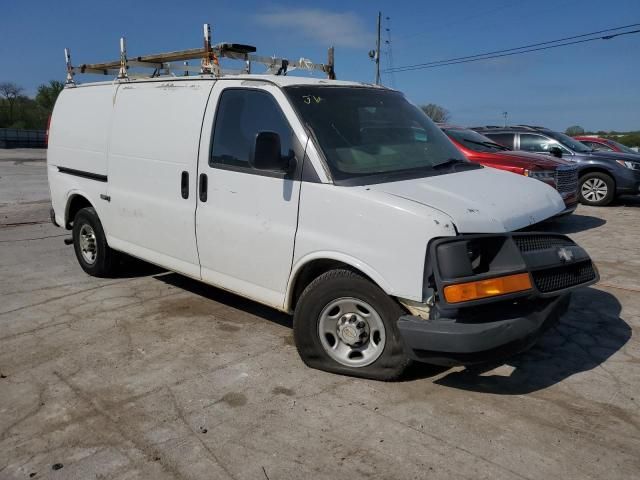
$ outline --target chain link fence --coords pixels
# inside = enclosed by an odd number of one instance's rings
[[[46,148],[45,134],[45,130],[32,130],[5,128],[0,128],[0,148]]]

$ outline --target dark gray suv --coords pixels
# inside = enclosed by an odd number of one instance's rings
[[[519,150],[556,156],[577,163],[579,170],[579,181],[578,190],[580,203],[597,206],[609,205],[616,196],[624,194],[640,194],[640,157],[636,155],[622,153],[597,151],[566,135],[546,128],[520,125],[520,126],[501,127],[493,126],[473,128],[496,142],[514,150]]]

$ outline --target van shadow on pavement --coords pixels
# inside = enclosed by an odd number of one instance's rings
[[[291,316],[269,307],[224,290],[211,286],[200,281],[196,280],[174,273],[163,274],[155,275],[154,278],[168,284],[229,307],[264,319],[285,327],[292,328],[293,324]]]
[[[116,257],[116,267],[112,273],[106,278],[135,278],[156,275],[166,272],[166,269],[119,252]]]
[[[619,317],[621,305],[613,295],[593,288],[587,288],[574,291],[569,309],[556,326],[552,328],[528,351],[497,363],[470,366],[461,371],[454,371],[433,381],[441,385],[476,392],[511,395],[524,394],[549,387],[577,373],[590,370],[600,365],[625,345],[631,337],[631,327]],[[213,301],[292,329],[291,316],[245,298],[175,273],[154,275],[155,279]],[[403,381],[413,381],[439,376],[446,372],[448,368],[416,363],[409,371]],[[502,365],[512,366],[513,370],[509,376],[493,375],[488,372]]]
[[[545,333],[541,339],[528,351],[497,364],[470,366],[461,371],[456,371],[436,380],[435,383],[463,390],[485,393],[512,395],[526,394],[549,387],[577,373],[590,370],[600,365],[624,346],[631,337],[631,328],[620,316],[621,306],[617,299],[609,293],[592,288],[586,288],[574,292],[568,312],[562,317],[557,325]],[[507,365],[514,368],[509,376],[487,373],[500,365]]]

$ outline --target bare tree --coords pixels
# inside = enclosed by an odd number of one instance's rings
[[[12,82],[2,82],[0,85],[0,95],[6,99],[9,106],[9,124],[13,123],[13,113],[15,101],[24,89],[16,84]]]
[[[447,123],[450,119],[450,115],[449,111],[442,107],[436,104],[431,103],[426,105],[421,105],[420,107],[425,114],[431,118],[434,122],[441,123]]]

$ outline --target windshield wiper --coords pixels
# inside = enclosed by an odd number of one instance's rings
[[[440,169],[447,167],[453,167],[460,164],[467,164],[471,165],[471,163],[465,160],[453,158],[450,158],[443,162],[432,166],[432,168],[437,170]]]
[[[488,146],[500,149],[501,150],[509,150],[508,148],[502,145],[492,142],[487,141],[483,142],[480,142],[472,140],[465,138],[461,139],[465,142],[471,143],[482,146]]]

